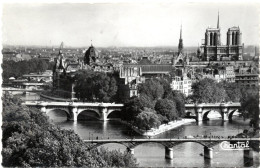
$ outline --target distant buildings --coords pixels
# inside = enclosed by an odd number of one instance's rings
[[[174,90],[178,90],[187,96],[192,93],[192,83],[204,78],[211,78],[219,82],[224,81],[242,83],[238,81],[242,78],[238,71],[255,63],[251,60],[243,61],[243,46],[241,43],[241,38],[242,34],[239,27],[233,27],[228,29],[227,36],[227,45],[221,45],[221,37],[219,23],[219,17],[218,15],[217,28],[207,28],[205,35],[205,42],[202,47],[198,47],[197,54],[197,58],[190,59],[188,55],[184,53],[182,34],[182,26],[181,28],[178,49],[178,53],[173,55],[171,63],[168,57],[166,61],[163,61],[161,57],[158,61],[150,62],[146,56],[138,63],[126,63],[121,66],[119,75],[122,80],[122,88],[124,88],[122,92],[126,92],[128,96],[138,95],[136,87],[137,88],[138,84],[143,83],[147,80],[156,77],[164,77],[166,76],[172,78],[171,87]],[[253,82],[256,79],[252,77],[249,79],[251,83],[250,86],[254,85]]]
[[[57,89],[63,88],[60,86],[63,85],[67,85],[61,81],[68,79],[72,79],[75,74],[78,70],[87,69],[99,72],[103,72],[110,73],[115,71],[113,70],[117,70],[120,69],[116,65],[114,69],[114,64],[103,59],[99,56],[99,53],[93,45],[91,43],[91,45],[85,53],[83,59],[78,58],[80,57],[71,56],[69,57],[64,55],[62,51],[61,47],[58,55],[55,59],[55,63],[53,69],[53,87]]]
[[[191,79],[187,77],[187,75],[182,76],[184,77],[176,76],[172,79],[171,88],[174,90],[180,91],[182,93],[186,96],[188,96],[192,94],[192,90],[191,85],[192,85],[192,81]]]
[[[248,87],[257,87],[259,84],[258,79],[259,71],[257,66],[249,66],[251,67],[246,67],[240,68],[238,73],[236,74],[235,78],[235,82],[243,86]]]
[[[258,86],[259,82],[258,84],[258,74],[254,73],[255,74],[237,74],[235,80],[235,82],[243,86],[248,87],[254,87]]]
[[[225,67],[220,67],[216,69],[216,74],[214,74],[216,81],[219,82],[224,80],[228,82],[235,82],[235,76],[234,67],[232,66],[223,66]]]

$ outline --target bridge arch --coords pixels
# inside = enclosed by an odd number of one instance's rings
[[[55,113],[55,110],[61,111],[65,113],[66,113],[67,119],[71,118],[71,114],[69,113],[68,109],[58,108],[49,108],[51,109],[47,108],[46,111],[46,113],[47,115],[52,112],[53,113]]]
[[[185,110],[185,115],[188,117],[192,116],[196,116],[196,113],[193,111],[187,110],[186,112]]]
[[[78,110],[77,116],[77,120],[83,120],[87,118],[92,117],[90,118],[100,119],[101,116],[98,110],[99,109],[82,109]]]
[[[238,110],[238,109],[234,110],[233,110],[229,112],[228,113],[228,119],[231,120],[232,120],[233,116],[234,113],[239,111]]]
[[[216,109],[212,110],[209,110],[203,111],[202,116],[202,120],[208,120],[209,118],[208,119],[208,114],[213,112],[219,114],[219,117],[223,117],[221,116],[223,115],[220,110],[214,110]],[[214,116],[214,118],[215,118],[215,117]]]
[[[103,143],[98,143],[91,147],[91,149],[97,148],[104,145],[109,144],[119,144],[123,146],[127,149],[129,148],[129,145],[125,144],[127,143],[121,142],[105,142]]]
[[[107,112],[107,116],[108,120],[110,118],[120,118],[121,112],[123,110],[119,109],[109,109]]]

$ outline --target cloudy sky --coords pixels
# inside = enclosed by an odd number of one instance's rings
[[[3,4],[2,29],[3,44],[57,46],[63,41],[67,46],[84,47],[89,46],[92,40],[94,45],[99,47],[116,46],[177,46],[179,37],[180,26],[182,23],[183,33],[184,46],[197,46],[204,37],[204,34],[207,27],[216,27],[217,21],[218,9],[220,14],[220,22],[222,43],[226,45],[226,35],[227,29],[233,26],[239,26],[242,32],[242,42],[246,45],[255,45],[259,43],[259,11],[255,3],[189,3],[140,3],[136,3],[92,4],[83,3],[79,4],[70,4],[66,3],[58,4],[24,4],[13,3],[11,4]]]

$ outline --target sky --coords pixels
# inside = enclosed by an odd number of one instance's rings
[[[220,15],[221,41],[225,46],[226,42],[226,33],[229,27],[239,26],[242,33],[242,42],[246,45],[255,45],[259,44],[259,26],[260,22],[259,11],[259,4],[253,3],[204,3],[193,2],[177,3],[171,3],[167,2],[161,3],[156,2],[150,3],[140,3],[136,2],[132,3],[127,3],[95,3],[91,4],[85,3],[51,3],[47,4],[41,3],[6,3],[2,5],[2,43],[10,45],[30,45],[57,46],[63,41],[65,46],[82,47],[88,47],[92,42],[94,46],[103,47],[109,47],[113,46],[122,47],[130,47],[177,46],[180,35],[180,28],[182,24],[182,34],[184,46],[197,46],[204,38],[205,31],[207,27],[217,27],[218,10]]]

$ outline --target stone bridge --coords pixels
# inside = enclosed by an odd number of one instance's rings
[[[42,89],[27,89],[13,88],[2,88],[2,91],[5,92],[17,92],[15,91],[20,92],[41,92],[44,90]]]
[[[107,120],[109,115],[113,112],[116,111],[121,111],[123,106],[125,106],[123,104],[105,103],[95,103],[73,102],[43,102],[40,101],[36,102],[29,102],[23,103],[26,105],[30,107],[35,107],[39,108],[43,112],[47,113],[53,110],[59,109],[65,111],[67,115],[68,120],[78,121],[77,120],[77,118],[80,113],[88,111],[89,112],[94,112],[94,116],[91,116],[101,120]],[[232,117],[235,112],[239,112],[240,107],[240,103],[210,103],[204,104],[185,104],[185,108],[186,116],[196,119],[196,121],[201,122],[199,121],[207,120],[207,116],[210,112],[214,112],[220,114],[223,120],[232,120]]]
[[[50,74],[26,74],[24,75],[23,76],[23,77],[32,79],[38,81],[42,80],[43,79],[50,81],[52,81],[52,75]]]
[[[241,104],[239,103],[203,103],[201,104],[185,104],[185,108],[186,116],[188,116],[194,118],[199,122],[204,120],[208,120],[207,115],[211,112],[219,113],[222,118],[222,120],[232,120],[232,117],[235,112],[239,112],[240,110]]]
[[[67,115],[67,119],[70,120],[77,121],[78,117],[79,114],[84,113],[94,113],[94,116],[91,116],[104,121],[108,120],[108,116],[112,113],[116,111],[121,111],[123,106],[123,104],[105,103],[94,103],[74,102],[48,102],[34,101],[28,102],[28,101],[24,103],[23,104],[29,107],[34,107],[39,108],[42,112],[47,113],[54,110],[60,110],[65,111]]]
[[[172,159],[174,158],[174,154],[176,150],[174,150],[174,147],[180,144],[191,142],[200,144],[204,149],[204,158],[208,159],[212,159],[213,157],[213,147],[219,144],[223,146],[222,142],[226,144],[240,144],[242,147],[244,143],[244,147],[245,146],[249,146],[244,148],[243,147],[235,149],[244,150],[244,158],[248,159],[253,159],[253,151],[252,147],[253,143],[258,143],[258,147],[259,145],[259,138],[220,138],[222,139],[216,138],[204,138],[200,139],[194,138],[184,138],[182,139],[115,139],[93,140],[84,140],[84,142],[91,144],[89,150],[93,149],[105,144],[114,143],[120,144],[126,147],[127,151],[134,155],[134,148],[139,145],[146,143],[155,143],[163,145],[165,148],[165,158],[168,159]]]

